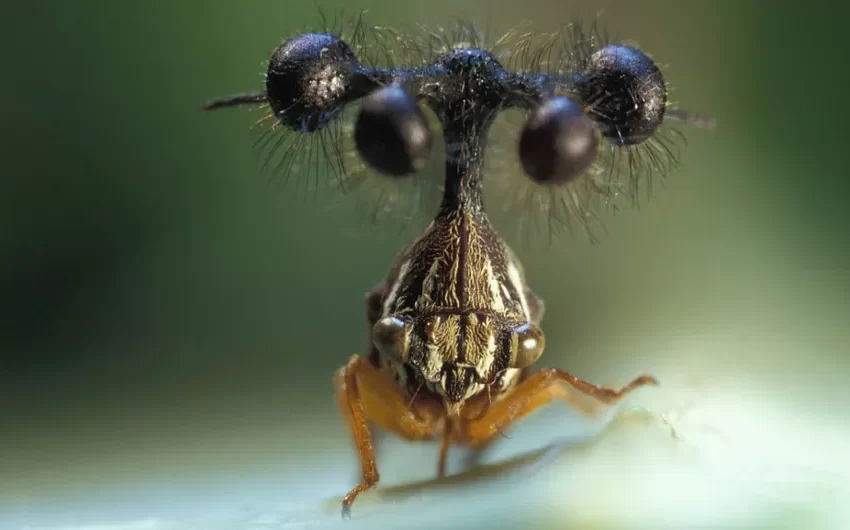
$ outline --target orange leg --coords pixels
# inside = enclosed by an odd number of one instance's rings
[[[608,405],[614,404],[629,392],[642,386],[658,384],[655,378],[646,375],[637,378],[621,389],[617,390],[597,386],[582,380],[563,370],[546,369],[530,376],[511,390],[499,401],[493,404],[483,416],[467,422],[463,432],[465,441],[474,448],[486,445],[499,432],[528,414],[558,398],[564,399],[587,412],[590,412],[588,406],[577,401],[564,384],[565,383],[592,397]]]
[[[374,423],[405,438],[412,440],[433,438],[438,428],[437,418],[421,418],[410,410],[410,399],[391,379],[360,356],[354,355],[347,364],[336,373],[335,382],[338,404],[353,436],[359,455],[362,471],[362,481],[343,498],[343,514],[348,515],[352,504],[358,495],[376,485],[379,479],[369,422]]]

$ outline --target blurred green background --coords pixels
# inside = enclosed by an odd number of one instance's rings
[[[355,462],[332,399],[331,374],[353,353],[363,351],[366,339],[363,294],[378,282],[415,226],[397,233],[356,223],[354,209],[321,209],[323,195],[305,203],[288,187],[270,186],[260,174],[249,127],[260,114],[237,111],[202,116],[198,105],[211,97],[261,88],[263,63],[282,38],[321,23],[314,2],[65,2],[44,0],[3,6],[0,168],[0,501],[12,504],[64,491],[148,478],[199,477],[225,470],[251,469],[335,450]],[[545,365],[568,367],[591,380],[616,384],[643,370],[674,377],[707,376],[740,378],[840,423],[848,416],[833,403],[846,403],[850,306],[848,176],[845,137],[846,72],[840,17],[811,3],[743,2],[485,0],[402,2],[320,2],[328,13],[369,8],[368,22],[385,25],[444,24],[455,16],[504,28],[528,19],[536,30],[553,30],[575,16],[590,18],[604,8],[602,23],[613,35],[635,41],[664,65],[679,105],[718,118],[717,131],[689,130],[681,165],[643,208],[604,219],[609,233],[597,246],[578,236],[564,238],[549,252],[519,250],[533,287],[547,301]]]

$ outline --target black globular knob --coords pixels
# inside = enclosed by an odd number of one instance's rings
[[[595,161],[598,145],[597,134],[593,123],[574,100],[564,97],[556,97],[549,100],[538,108],[529,119],[522,132],[519,144],[519,155],[524,170],[534,180],[540,183],[549,183],[556,184],[569,182],[581,175]]]
[[[575,90],[582,103],[590,109],[589,113],[607,139],[613,143],[621,145],[638,144],[653,135],[663,121],[667,95],[662,73],[653,61],[640,50],[625,45],[608,45],[594,52],[579,70],[575,77]]]
[[[377,171],[394,176],[402,176],[417,172],[425,166],[429,157],[432,145],[432,136],[426,119],[415,99],[406,93],[401,87],[393,85],[377,90],[364,99],[361,111],[355,126],[354,136],[357,149],[364,161]]]
[[[340,111],[349,98],[352,78],[361,66],[354,54],[347,44],[334,35],[323,33],[305,33],[288,40],[275,50],[270,61],[266,77],[267,98],[276,116],[282,124],[293,130],[311,132],[321,128]]]

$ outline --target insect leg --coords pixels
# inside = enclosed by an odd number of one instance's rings
[[[451,434],[452,430],[451,426],[447,424],[441,441],[438,464],[438,477],[441,478],[445,476],[446,472],[448,454],[451,443]]]
[[[343,498],[343,514],[348,515],[352,504],[358,495],[376,485],[379,479],[369,421],[374,423],[407,439],[416,440],[432,438],[437,430],[438,425],[434,418],[421,418],[409,409],[409,398],[392,380],[362,357],[354,354],[347,365],[338,370],[335,376],[335,383],[338,405],[348,425],[358,451],[362,470],[362,481]]]
[[[577,398],[564,383],[608,405],[612,405],[634,389],[648,385],[656,385],[657,381],[652,376],[640,376],[624,387],[618,390],[597,386],[582,380],[566,371],[555,369],[545,369],[528,377],[510,391],[500,400],[492,405],[484,415],[466,423],[463,433],[465,441],[476,449],[486,445],[501,431],[530,413],[558,398],[565,400],[572,406],[586,413],[595,413],[598,409]]]

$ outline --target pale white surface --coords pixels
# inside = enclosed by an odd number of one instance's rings
[[[639,528],[656,529],[725,528],[797,528],[809,530],[850,528],[850,464],[847,429],[832,416],[821,417],[730,385],[677,385],[673,383],[640,392],[607,418],[587,423],[558,405],[539,412],[515,429],[485,460],[485,466],[462,472],[463,453],[455,451],[452,466],[461,473],[441,481],[432,480],[437,447],[387,441],[381,454],[382,489],[362,496],[355,505],[352,520],[341,519],[338,500],[353,482],[352,454],[303,459],[300,473],[274,471],[246,476],[223,476],[216,480],[142,483],[109,491],[77,492],[74,496],[16,503],[1,510],[0,527],[20,529],[129,530],[344,528]],[[554,440],[562,441],[549,451],[544,446]]]

